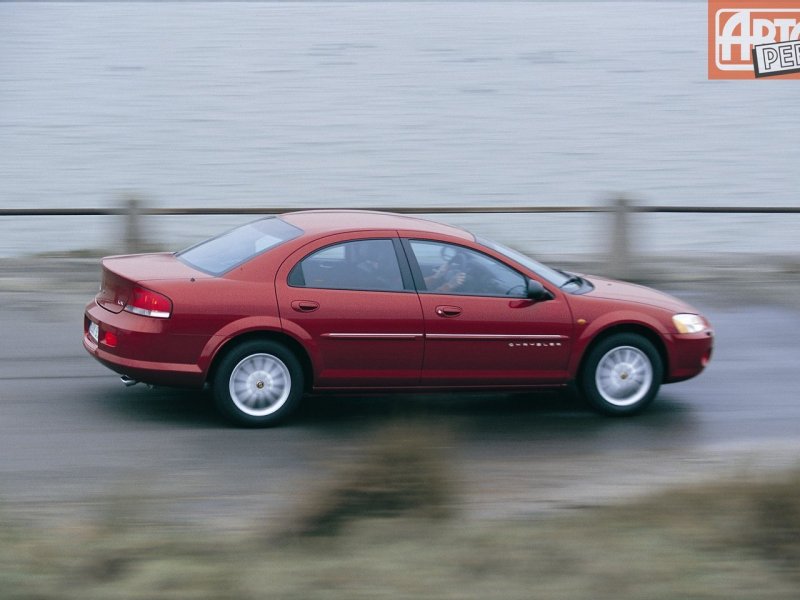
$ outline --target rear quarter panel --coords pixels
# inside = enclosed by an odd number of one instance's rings
[[[203,373],[207,374],[215,355],[226,342],[240,334],[261,330],[280,331],[274,286],[271,277],[264,281],[233,279],[224,276],[216,278],[174,281],[169,282],[143,281],[143,285],[166,294],[173,301],[173,314],[164,328],[167,335],[163,337],[164,351],[176,362],[187,362],[196,363]]]

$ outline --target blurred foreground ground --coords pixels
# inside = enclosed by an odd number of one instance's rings
[[[780,271],[704,268],[710,276],[656,282],[705,311],[717,330],[715,355],[707,372],[689,382],[665,386],[653,407],[638,418],[615,420],[597,416],[562,394],[450,394],[309,398],[291,424],[274,430],[246,431],[226,427],[202,392],[122,387],[114,375],[90,359],[81,348],[82,306],[97,291],[97,259],[43,259],[3,261],[0,273],[0,597],[250,598],[273,592],[280,597],[468,597],[673,598],[677,596],[785,598],[797,597],[798,480],[788,473],[800,459],[800,405],[797,401],[800,324],[797,278]],[[338,524],[314,537],[302,537],[306,522]],[[672,493],[664,490],[687,485],[703,485],[700,492]],[[387,438],[395,443],[388,455],[381,448]]]
[[[48,530],[12,523],[0,517],[0,581],[3,598],[71,599],[144,598],[240,599],[271,598],[325,599],[390,598],[475,598],[666,599],[683,598],[734,599],[794,599],[800,582],[800,512],[797,508],[800,478],[796,473],[779,478],[707,484],[610,508],[597,508],[545,520],[489,521],[464,524],[454,520],[389,516],[355,521],[335,535],[299,537],[268,532],[261,520],[253,520],[248,531],[217,532],[200,525],[186,527],[142,521],[134,506],[121,507],[102,518]]]

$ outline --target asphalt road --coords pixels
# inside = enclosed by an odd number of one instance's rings
[[[429,432],[426,438],[411,437],[408,443],[425,443],[444,460],[461,493],[458,508],[463,516],[517,516],[614,500],[678,482],[797,465],[800,454],[800,311],[775,305],[743,305],[727,295],[703,293],[680,294],[708,314],[716,330],[715,356],[706,372],[694,380],[664,387],[654,405],[643,415],[626,419],[600,418],[569,397],[554,393],[346,396],[307,399],[294,421],[282,428],[252,431],[229,428],[216,414],[207,394],[168,389],[124,388],[115,375],[92,360],[81,347],[82,297],[49,292],[0,292],[0,503],[4,512],[39,519],[58,519],[107,511],[110,498],[133,498],[138,509],[158,518],[197,520],[225,527],[245,526],[254,519],[281,521],[297,503],[344,465],[360,459],[383,429],[399,422]]]

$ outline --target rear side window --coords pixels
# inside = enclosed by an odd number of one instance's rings
[[[177,253],[177,257],[188,265],[210,274],[218,276],[262,253],[302,234],[302,230],[276,217],[268,217],[241,226]]]
[[[299,262],[289,274],[288,283],[294,287],[352,290],[379,291],[404,291],[403,281],[393,242],[387,239],[372,239],[346,242],[326,247],[311,254]]]

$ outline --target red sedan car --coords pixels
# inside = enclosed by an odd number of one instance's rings
[[[293,411],[305,392],[333,390],[521,389],[575,385],[592,406],[609,415],[637,413],[654,399],[661,384],[688,379],[702,372],[712,354],[713,334],[706,319],[684,302],[646,287],[555,270],[503,246],[455,227],[404,216],[371,211],[302,211],[258,220],[179,252],[105,257],[101,290],[85,309],[83,346],[94,358],[123,376],[123,381],[194,387],[210,386],[219,409],[236,423],[249,426],[273,425]]]

